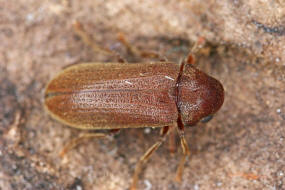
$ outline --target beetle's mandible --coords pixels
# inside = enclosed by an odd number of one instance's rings
[[[171,127],[177,127],[183,151],[183,156],[177,170],[177,179],[180,179],[183,171],[183,167],[187,156],[190,152],[184,136],[184,126],[192,126],[204,118],[208,119],[219,110],[223,103],[224,99],[224,91],[220,82],[204,73],[185,61],[180,64],[167,62],[131,63],[83,63],[68,67],[55,76],[48,84],[45,90],[44,104],[46,109],[51,116],[57,120],[69,126],[80,129],[90,129],[94,130],[105,129],[139,128],[144,127],[162,127],[161,138],[151,147],[147,151],[141,158],[136,167],[131,189],[136,189],[139,173],[143,164],[150,156],[163,142]]]

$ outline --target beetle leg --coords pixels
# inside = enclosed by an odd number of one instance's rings
[[[83,42],[83,43],[92,48],[95,53],[99,52],[100,53],[107,55],[115,56],[117,58],[118,62],[122,62],[120,63],[126,62],[121,56],[120,54],[111,50],[107,48],[101,47],[97,45],[92,36],[87,33],[84,29],[82,25],[79,21],[75,21],[73,24],[73,27],[76,34],[77,35],[80,37]]]
[[[152,154],[154,152],[158,149],[163,142],[164,142],[169,130],[169,126],[166,126],[161,129],[161,135],[158,141],[148,149],[140,159],[137,164],[135,170],[135,174],[134,172],[132,184],[130,189],[132,190],[136,190],[137,183],[138,181],[139,173],[141,172],[143,164],[146,163]]]
[[[119,131],[121,129],[113,129],[106,133],[82,133],[77,137],[68,142],[68,144],[66,144],[60,153],[60,157],[63,158],[66,153],[77,146],[79,144],[85,139],[92,138],[101,138],[113,135]]]
[[[107,48],[104,48],[97,45],[92,36],[87,33],[80,22],[76,20],[75,20],[73,24],[74,31],[81,39],[86,45],[91,47],[95,53],[100,52],[100,53],[109,55],[113,54],[113,52]]]
[[[195,64],[195,59],[193,55],[194,54],[205,44],[205,39],[203,37],[199,37],[197,41],[194,44],[186,58],[186,63],[194,65],[192,64]]]
[[[187,142],[185,138],[184,129],[184,127],[182,127],[178,126],[177,129],[179,134],[180,140],[181,145],[183,153],[183,156],[180,161],[179,165],[177,169],[176,176],[176,181],[181,182],[183,172],[185,163],[187,158],[190,154],[190,152]]]
[[[139,50],[134,46],[129,43],[126,39],[124,34],[122,33],[118,33],[117,38],[127,49],[129,52],[130,53],[133,55],[137,56],[140,55],[140,50]]]
[[[196,64],[195,63],[195,59],[193,55],[191,54],[189,54],[186,59],[186,63],[192,65]]]
[[[156,58],[160,60],[162,62],[166,62],[168,61],[166,57],[162,56],[157,52],[153,51],[142,51],[140,50],[136,47],[130,44],[126,39],[124,35],[125,34],[119,33],[117,39],[127,48],[128,52],[130,52],[133,56],[147,58]]]
[[[176,132],[175,134],[173,129],[175,128],[171,128],[169,132],[168,139],[168,149],[172,154],[175,153],[176,149],[177,149],[176,144]]]
[[[117,60],[119,63],[127,63],[127,61],[123,58],[122,58],[120,54],[116,54]]]
[[[140,55],[141,57],[150,58],[156,58],[160,60],[162,62],[167,62],[168,60],[165,56],[161,56],[158,52],[152,51],[141,51]]]

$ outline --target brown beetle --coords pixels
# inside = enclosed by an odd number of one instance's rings
[[[50,81],[45,90],[45,100],[44,104],[48,112],[57,120],[67,125],[75,128],[92,130],[105,129],[139,128],[144,127],[162,127],[162,136],[141,158],[137,165],[133,179],[132,189],[135,189],[139,174],[142,165],[157,148],[161,145],[165,138],[170,127],[177,127],[180,137],[184,155],[177,170],[177,179],[180,180],[183,170],[184,163],[189,151],[188,146],[184,137],[184,126],[192,126],[204,118],[211,116],[219,110],[223,103],[224,97],[224,91],[220,82],[200,71],[190,64],[183,62],[179,64],[167,62],[150,62],[148,63],[86,63],[74,65],[67,68],[62,71]],[[100,133],[96,133],[91,136],[105,136],[105,134]]]
[[[137,63],[84,63],[70,66],[62,71],[49,82],[45,90],[44,104],[46,109],[51,116],[57,120],[69,126],[80,129],[93,130],[98,130],[107,129],[111,133],[94,133],[84,134],[75,139],[65,147],[61,153],[61,157],[66,152],[77,144],[82,139],[88,137],[104,137],[118,131],[123,128],[161,127],[161,136],[159,140],[145,152],[137,164],[133,178],[131,190],[135,190],[142,164],[146,162],[154,151],[162,144],[169,131],[170,128],[176,128],[179,134],[183,152],[183,156],[178,167],[176,177],[177,181],[181,181],[185,161],[190,152],[184,136],[184,126],[192,126],[200,121],[205,122],[212,118],[213,114],[217,112],[223,104],[224,98],[224,91],[220,82],[195,68],[192,64],[195,61],[190,53],[188,58],[180,64],[164,61],[159,62]],[[75,32],[79,35],[86,44],[92,47],[94,51],[109,54],[114,54],[110,50],[102,48],[93,43],[91,37],[87,35],[80,23],[76,21],[74,25]],[[132,46],[120,35],[120,41],[127,47],[129,51],[136,55],[143,55],[141,52]],[[192,49],[192,53],[196,48],[197,42]],[[150,56],[161,57],[155,53]],[[120,57],[119,61],[124,61]]]

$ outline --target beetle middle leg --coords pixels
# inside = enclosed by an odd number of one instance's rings
[[[174,154],[177,148],[176,143],[176,138],[177,136],[174,129],[175,129],[174,127],[170,129],[168,137],[168,149],[172,155],[173,154]]]
[[[59,154],[62,159],[66,153],[77,146],[78,145],[84,140],[90,138],[101,138],[113,135],[119,132],[121,130],[119,129],[113,129],[105,133],[82,133],[77,137],[73,139],[67,143]]]
[[[184,127],[184,125],[182,123],[178,122],[178,126],[177,129],[180,139],[180,141],[182,149],[183,155],[180,161],[179,165],[177,169],[176,176],[175,180],[178,182],[181,182],[183,172],[185,163],[187,158],[190,154],[190,152],[189,147],[185,138]]]
[[[165,140],[166,137],[169,131],[169,126],[166,126],[161,129],[161,135],[158,141],[148,149],[140,159],[137,164],[135,170],[135,172],[133,176],[133,182],[132,180],[131,190],[136,190],[136,186],[138,181],[139,173],[141,172],[143,164],[146,163],[152,154],[152,153],[156,151]]]
[[[135,46],[131,45],[125,37],[124,34],[120,33],[119,33],[117,39],[127,48],[128,52],[132,54],[133,56],[145,58],[158,59],[163,62],[164,62],[168,61],[166,57],[165,56],[161,56],[158,52],[152,51],[144,51],[140,50]]]

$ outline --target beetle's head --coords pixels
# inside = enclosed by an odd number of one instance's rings
[[[182,121],[185,126],[191,126],[195,125],[198,121],[206,122],[210,120],[215,113],[219,110],[223,103],[224,99],[224,91],[223,87],[219,81],[215,79],[200,71],[191,65],[187,63],[184,67],[184,69],[179,86],[179,91],[178,106],[180,110]]]

